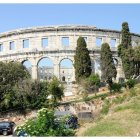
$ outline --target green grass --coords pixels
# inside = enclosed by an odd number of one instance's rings
[[[96,122],[94,122],[94,125],[89,128],[80,135],[83,136],[136,136],[138,132],[139,134],[140,132],[140,95],[138,91],[137,94],[138,95],[132,97],[129,95],[127,95],[128,97],[125,96],[117,98],[114,102],[117,104],[114,106],[113,106],[111,115],[108,115],[104,118]],[[129,98],[129,101],[126,99]],[[126,102],[123,102],[124,101]],[[105,110],[106,112],[106,109]]]
[[[125,105],[121,105],[115,108],[114,110],[115,112],[120,111],[128,110],[129,109],[134,111],[132,112],[139,113],[140,111],[140,102],[138,102],[139,98],[135,100],[134,98],[130,103],[129,103]]]
[[[96,126],[96,127],[91,128],[85,132],[83,136],[112,136],[112,134],[115,136],[124,136],[122,135],[126,134],[126,130],[125,128],[121,126],[121,124],[115,121],[107,121],[103,122],[99,122]]]

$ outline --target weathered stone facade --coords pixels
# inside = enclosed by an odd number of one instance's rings
[[[117,72],[118,70],[117,78],[125,76],[124,75],[122,69],[120,58],[117,57],[117,47],[120,43],[121,36],[121,32],[119,31],[103,29],[99,29],[95,27],[91,26],[71,26],[67,25],[69,26],[55,26],[39,27],[22,29],[18,29],[13,31],[2,33],[0,35],[0,61],[6,61],[4,62],[12,61],[16,61],[23,62],[28,59],[31,63],[32,67],[32,78],[37,80],[38,76],[37,72],[38,66],[37,68],[38,63],[41,59],[45,57],[49,58],[53,61],[54,71],[54,75],[56,75],[59,79],[61,75],[60,68],[60,63],[63,59],[67,58],[74,62],[74,57],[75,51],[77,44],[77,40],[79,36],[85,37],[87,44],[88,50],[89,48],[92,64],[92,70],[95,72],[100,74],[100,70],[99,69],[95,67],[96,62],[100,61],[100,48],[101,44],[99,45],[96,43],[97,39],[101,39],[101,43],[105,43],[105,42],[110,44],[113,55],[114,59],[116,59],[117,63],[116,62]],[[140,35],[136,34],[132,34],[132,45],[135,46],[139,45],[140,39]],[[45,47],[42,46],[42,38],[46,38],[48,42],[47,46]],[[62,38],[67,38],[68,40],[68,44],[67,46],[63,45]],[[73,74],[71,78],[71,81],[75,81],[74,68],[72,68],[73,72]],[[28,40],[28,46],[23,47],[25,39],[26,40]],[[116,42],[115,43],[114,46],[111,46],[112,41]]]

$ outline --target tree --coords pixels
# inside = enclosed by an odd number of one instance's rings
[[[122,25],[122,30],[121,32],[122,36],[121,43],[118,47],[118,56],[120,56],[122,60],[122,64],[125,76],[126,79],[130,79],[134,74],[134,55],[131,43],[131,35],[129,31],[129,27],[127,22],[123,22]]]
[[[15,96],[15,94],[13,88],[18,82],[20,80],[22,80],[30,77],[30,75],[26,68],[21,64],[19,63],[14,62],[12,63],[13,62],[6,63],[0,62],[0,101],[1,99],[0,107],[3,111],[4,110],[10,107],[11,109],[14,105],[12,101],[16,101]]]
[[[117,73],[116,69],[112,56],[112,51],[111,53],[110,47],[108,43],[103,43],[101,49],[101,67],[102,75],[102,79],[108,83],[109,85],[109,87],[110,91],[113,83],[112,78],[116,78]]]
[[[60,101],[64,95],[64,91],[63,93],[64,89],[64,87],[63,86],[57,78],[58,77],[53,77],[52,80],[48,85],[48,95],[52,96],[51,97],[51,105],[54,106],[58,103],[59,99]]]
[[[74,62],[76,81],[79,82],[80,78],[84,78],[90,76],[92,70],[91,67],[91,62],[88,49],[85,47],[87,46],[85,41],[83,37],[79,37],[77,41],[76,53],[74,57]]]
[[[140,46],[138,46],[134,48],[134,60],[135,62],[134,61],[135,65],[135,76],[139,76],[140,74]]]
[[[125,76],[126,79],[129,79],[133,77],[135,71],[134,66],[134,50],[132,48],[128,48],[128,49],[123,50],[122,55],[121,59],[122,57],[122,63]]]
[[[129,27],[127,22],[123,22],[122,25],[122,32],[121,30],[122,38],[121,43],[124,48],[126,49],[130,47],[131,47],[131,35],[129,31]]]

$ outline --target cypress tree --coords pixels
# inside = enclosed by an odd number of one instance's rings
[[[134,48],[134,54],[135,68],[135,76],[139,76],[140,74],[140,46],[138,46]]]
[[[123,47],[127,49],[127,48],[131,47],[131,35],[129,29],[128,23],[127,22],[123,22],[122,25],[122,32],[121,30],[122,38],[121,43]]]
[[[101,66],[102,76],[102,80],[107,82],[109,85],[109,89],[111,89],[113,83],[112,79],[115,78],[116,78],[117,73],[115,65],[113,60],[112,53],[110,49],[110,47],[108,43],[103,43],[101,49]]]
[[[84,38],[83,37],[79,37],[77,41],[76,53],[74,57],[74,61],[75,73],[75,77],[77,82],[79,82],[80,78],[84,78],[90,76],[92,70],[91,67],[91,62],[88,49],[87,50],[87,46]]]
[[[134,74],[134,61],[133,57],[134,59],[133,53],[134,55],[131,42],[131,35],[129,31],[129,27],[127,22],[123,22],[122,25],[122,29],[121,33],[122,37],[121,39],[121,43],[118,47],[118,56],[120,56],[122,60],[122,64],[125,76],[126,80],[127,79],[131,78]]]

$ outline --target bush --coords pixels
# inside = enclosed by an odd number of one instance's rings
[[[129,89],[134,87],[136,83],[137,82],[133,79],[129,79],[126,83],[126,84]]]
[[[53,122],[55,122],[54,119],[55,121],[54,111],[50,110],[46,108],[42,108],[44,109],[39,110],[37,116],[37,118],[35,120],[31,119],[27,121],[24,125],[18,127],[16,131],[18,134],[21,131],[23,131],[30,135],[31,136],[73,136],[74,134],[74,130],[67,128],[65,128],[63,121],[59,122],[59,125],[55,126],[57,125]]]
[[[80,83],[84,88],[90,92],[97,92],[99,88],[100,83],[100,79],[98,74],[91,74],[88,78],[84,79],[81,80]]]
[[[88,82],[89,80],[90,85],[94,85],[99,86],[100,82],[100,78],[98,74],[91,74],[88,78]]]
[[[122,88],[121,84],[117,83],[113,83],[112,88],[113,91],[116,92],[120,92],[121,90],[121,86]]]

